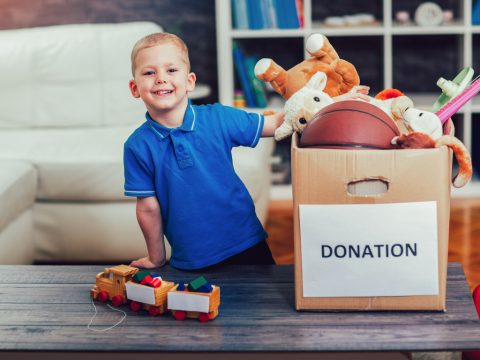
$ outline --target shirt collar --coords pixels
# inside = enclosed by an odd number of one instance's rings
[[[194,131],[195,127],[196,119],[196,113],[194,108],[188,99],[188,104],[185,112],[181,126],[177,128],[168,128],[160,124],[151,118],[150,114],[147,111],[145,116],[148,124],[150,128],[162,138],[168,137],[173,131],[180,130],[186,132]]]

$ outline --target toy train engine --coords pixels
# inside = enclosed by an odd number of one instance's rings
[[[127,299],[126,286],[126,282],[130,281],[135,274],[139,271],[139,269],[125,265],[120,265],[110,268],[106,268],[105,271],[101,272],[96,275],[96,285],[92,288],[90,292],[92,299],[96,299],[103,302],[110,300],[114,306],[119,306],[126,303]]]

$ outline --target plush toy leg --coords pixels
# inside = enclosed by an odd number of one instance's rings
[[[341,86],[339,90],[338,89],[338,94],[333,95],[328,92],[330,91],[324,90],[332,96],[337,96],[346,93],[351,90],[355,86],[360,85],[360,79],[358,74],[354,66],[350,63],[342,59],[338,59],[333,61],[331,65],[336,73],[342,77],[343,81],[341,81]],[[328,88],[328,82],[327,85]]]
[[[457,138],[453,136],[449,135],[445,135],[436,141],[435,147],[446,146],[450,147],[453,151],[459,167],[458,174],[454,177],[453,184],[454,187],[459,188],[464,186],[468,183],[471,178],[473,173],[471,156],[463,143]]]
[[[413,107],[414,105],[411,99],[404,95],[391,99],[383,100],[384,103],[387,103],[391,101],[390,107],[393,119],[399,130],[401,134],[405,134],[409,132],[409,131],[404,121],[404,114],[407,109]]]
[[[267,58],[263,58],[257,62],[254,69],[255,76],[259,79],[265,82],[270,82],[274,90],[281,95],[284,96],[286,91],[286,71],[282,67],[275,63],[272,59]]]
[[[334,60],[339,59],[339,57],[337,53],[328,40],[324,35],[317,33],[311,35],[307,40],[306,45],[306,49],[308,53],[312,56],[320,59],[326,63],[330,63]]]
[[[283,123],[282,125],[275,130],[274,136],[275,140],[279,141],[290,136],[293,132],[293,128],[290,124],[286,123]]]

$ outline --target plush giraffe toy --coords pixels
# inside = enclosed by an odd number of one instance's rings
[[[326,73],[327,83],[323,91],[332,97],[335,97],[346,93],[360,83],[359,76],[354,65],[340,58],[335,50],[325,36],[317,33],[311,35],[306,41],[306,50],[312,56],[288,70],[283,69],[280,65],[276,64],[272,59],[264,58],[258,61],[255,67],[255,73],[256,77],[263,81],[271,84],[274,90],[287,100],[296,92],[306,85],[310,78],[318,72]]]

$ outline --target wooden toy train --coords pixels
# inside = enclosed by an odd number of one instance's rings
[[[204,277],[197,278],[187,284],[177,284],[163,280],[158,275],[145,271],[141,271],[137,268],[125,265],[121,265],[108,268],[96,275],[96,284],[90,291],[92,299],[103,302],[110,300],[115,307],[128,303],[133,311],[146,310],[151,315],[161,315],[169,309],[175,319],[180,320],[187,318],[196,318],[202,322],[206,322],[215,319],[218,315],[218,308],[220,304],[220,290],[218,286],[210,285]]]

